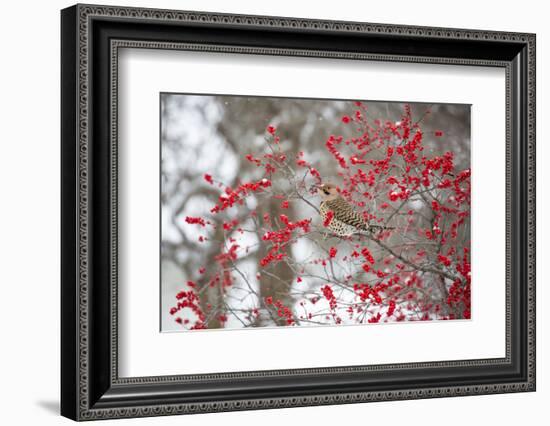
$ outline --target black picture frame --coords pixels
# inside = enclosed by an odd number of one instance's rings
[[[61,414],[75,420],[84,420],[254,409],[528,391],[535,391],[535,34],[329,21],[86,5],[76,5],[61,11],[62,90],[61,147],[62,234],[61,331]],[[506,71],[506,178],[506,261],[506,354],[505,358],[343,367],[328,366],[320,369],[278,370],[204,375],[119,378],[117,366],[117,158],[116,136],[117,54],[120,47],[175,49],[368,60],[503,67]]]

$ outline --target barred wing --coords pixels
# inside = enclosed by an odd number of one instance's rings
[[[340,197],[336,199],[324,202],[328,210],[332,211],[334,215],[334,219],[338,220],[344,223],[354,227],[360,230],[369,230],[369,225],[365,221],[362,215],[355,210],[347,201]]]

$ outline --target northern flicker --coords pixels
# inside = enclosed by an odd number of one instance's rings
[[[382,226],[369,224],[360,213],[355,210],[352,205],[343,198],[339,193],[337,186],[330,183],[317,186],[317,191],[321,198],[320,208],[319,209],[323,220],[330,231],[339,236],[350,236],[359,233],[364,233],[377,232],[386,229],[392,229]]]

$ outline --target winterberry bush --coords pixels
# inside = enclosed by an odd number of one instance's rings
[[[371,116],[368,103],[346,102],[339,116],[334,118],[329,126],[334,132],[303,150],[285,136],[284,124],[266,123],[262,142],[240,156],[248,171],[246,180],[238,176],[233,183],[225,182],[217,170],[206,170],[195,184],[206,188],[199,215],[184,214],[183,207],[174,217],[180,228],[188,228],[197,246],[208,245],[209,255],[190,272],[172,301],[169,313],[173,321],[185,329],[336,324],[362,324],[401,321],[469,319],[471,315],[470,216],[470,182],[469,153],[457,161],[456,145],[447,140],[447,129],[425,130],[423,126],[433,112],[428,106],[414,119],[411,105],[402,105],[400,115],[381,118]],[[320,200],[314,189],[316,185],[329,182],[337,185],[341,196],[359,212],[367,223],[378,225],[375,232],[361,232],[345,237],[334,235],[329,229],[332,213],[323,218],[319,213]],[[320,164],[322,155],[328,160]]]

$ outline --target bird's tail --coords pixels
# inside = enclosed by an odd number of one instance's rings
[[[392,230],[396,228],[394,227],[392,227],[380,225],[369,225],[368,230],[371,232],[380,232],[386,230]]]
[[[366,228],[360,231],[359,234],[366,235],[370,235],[377,234],[383,231],[389,230],[393,230],[396,228],[394,227],[387,226],[381,225],[369,224]]]

